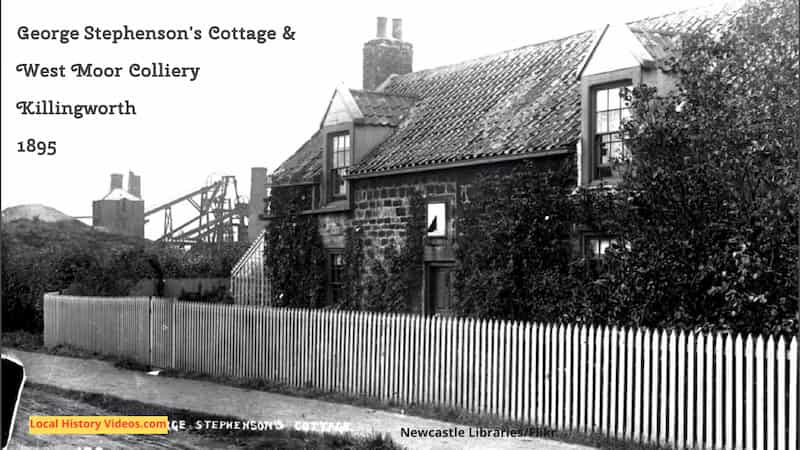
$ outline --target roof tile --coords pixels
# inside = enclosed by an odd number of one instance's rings
[[[363,174],[482,158],[538,152],[572,146],[579,139],[580,127],[579,113],[580,99],[576,69],[591,47],[593,32],[585,32],[561,39],[528,46],[451,66],[417,72],[392,78],[383,89],[388,93],[414,96],[420,98],[395,133],[353,169],[352,174]]]
[[[363,116],[360,122],[362,124],[388,126],[396,126],[405,116],[412,105],[416,102],[417,98],[400,95],[394,95],[387,93],[356,90],[351,89],[350,92]]]

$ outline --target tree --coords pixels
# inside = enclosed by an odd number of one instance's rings
[[[800,122],[798,52],[798,0],[772,0],[745,5],[729,27],[716,37],[707,34],[683,38],[679,57],[673,63],[679,80],[676,93],[658,95],[652,88],[640,87],[633,91],[633,119],[625,125],[634,159],[619,188],[628,193],[613,213],[618,233],[629,246],[609,252],[608,273],[602,277],[609,286],[609,301],[621,305],[620,314],[630,315],[635,324],[731,329],[742,332],[798,332],[798,219],[800,212],[798,181],[798,126]]]

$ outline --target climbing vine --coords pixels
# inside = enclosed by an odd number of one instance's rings
[[[277,306],[303,307],[316,308],[324,305],[326,294],[325,276],[326,262],[325,252],[319,232],[316,217],[299,213],[305,209],[309,193],[302,187],[289,187],[274,190],[268,201],[267,214],[270,218],[266,226],[265,267],[268,277],[271,281],[273,302]]]
[[[405,229],[405,241],[398,249],[394,244],[386,247],[382,259],[374,258],[370,260],[364,283],[363,308],[371,311],[394,312],[404,312],[409,310],[413,304],[419,304],[422,278],[425,225],[424,210],[424,200],[419,192],[415,191],[409,199],[409,215]]]
[[[343,279],[343,294],[338,304],[333,306],[339,309],[357,310],[361,307],[363,293],[362,276],[364,261],[364,248],[362,234],[360,228],[348,228],[345,233],[345,246],[343,255],[345,266],[345,271]]]

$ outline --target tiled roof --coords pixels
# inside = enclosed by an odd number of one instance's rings
[[[588,31],[559,39],[540,43],[452,65],[392,77],[385,82],[381,92],[350,91],[364,116],[364,123],[396,126],[395,132],[350,170],[351,175],[375,175],[401,170],[434,167],[451,163],[540,154],[556,150],[573,150],[580,137],[580,92],[577,72],[590,51],[597,35],[595,31]],[[657,61],[671,56],[680,34],[713,31],[730,19],[737,8],[726,5],[691,10],[627,23],[628,27]],[[274,177],[284,183],[313,180],[320,172],[320,145],[307,143],[279,168]]]
[[[321,147],[319,141],[319,131],[318,131],[307,141],[290,157],[285,161],[273,172],[271,183],[274,185],[283,185],[301,183],[306,183],[316,181],[321,170]]]
[[[580,133],[580,97],[576,72],[581,61],[589,50],[593,39],[593,32],[585,32],[565,38],[533,45],[450,66],[416,72],[392,78],[384,88],[384,92],[419,97],[420,99],[394,133],[352,170],[353,174],[373,173],[490,157],[521,154],[570,147],[578,140]]]
[[[667,58],[674,56],[679,34],[671,33],[666,33],[653,30],[640,29],[636,28],[631,30],[638,40],[645,48],[650,55],[654,57],[656,61],[661,61]]]
[[[134,201],[141,201],[141,198],[130,193],[121,188],[114,188],[100,200],[122,200],[122,199]]]
[[[644,30],[657,31],[663,34],[707,33],[718,29],[723,26],[739,11],[743,1],[735,0],[725,4],[715,4],[659,16],[632,21],[627,24],[632,30]]]
[[[409,108],[416,102],[417,98],[413,97],[392,94],[351,89],[350,92],[363,116],[358,123],[370,125],[395,126],[400,123],[408,112]]]
[[[742,1],[736,1],[723,5],[715,5],[678,12],[663,16],[643,19],[627,23],[628,27],[651,55],[660,63],[670,57],[676,56],[680,36],[691,33],[716,33],[729,24],[731,20],[740,9]],[[669,70],[669,66],[659,64],[660,68]]]

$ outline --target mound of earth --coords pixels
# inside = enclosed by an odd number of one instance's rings
[[[29,204],[27,205],[19,205],[7,208],[2,211],[2,222],[5,223],[20,219],[34,220],[37,219],[43,222],[50,222],[75,221],[72,217],[54,208],[40,204]]]

